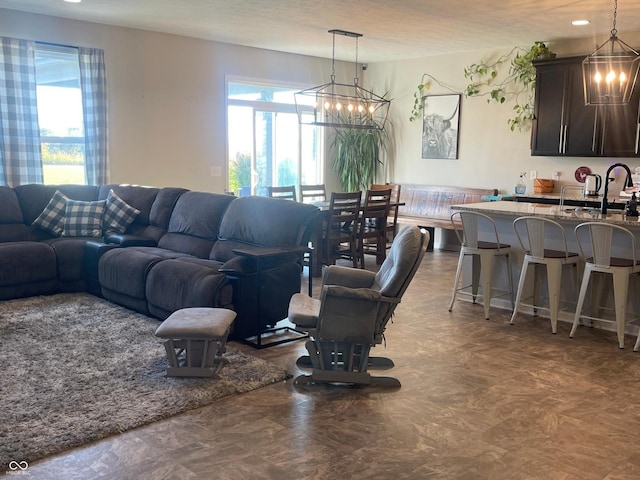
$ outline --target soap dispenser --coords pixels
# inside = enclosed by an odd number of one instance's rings
[[[522,172],[519,177],[517,184],[515,186],[515,194],[521,194],[519,195],[525,194],[526,190],[526,186],[524,177],[526,176],[526,172]]]
[[[637,209],[638,204],[637,203],[637,199],[636,194],[634,191],[631,198],[629,202],[627,202],[626,215],[632,217],[638,217],[639,213]]]

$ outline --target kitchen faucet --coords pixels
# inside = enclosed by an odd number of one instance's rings
[[[629,188],[633,187],[632,176],[631,172],[628,166],[624,164],[620,163],[615,164],[610,166],[607,171],[605,176],[604,183],[605,183],[603,196],[601,204],[601,214],[607,214],[608,201],[607,197],[608,195],[609,179],[609,175],[612,170],[617,167],[621,167],[625,169],[627,174],[625,181],[625,188]]]

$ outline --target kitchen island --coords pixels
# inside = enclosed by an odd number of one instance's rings
[[[513,289],[515,293],[522,265],[523,253],[513,228],[513,221],[519,216],[538,216],[552,219],[564,227],[568,251],[579,252],[574,230],[579,223],[594,221],[604,222],[622,226],[633,232],[638,246],[640,246],[640,217],[626,216],[622,210],[610,210],[606,215],[601,214],[599,209],[593,208],[572,207],[537,203],[530,203],[507,201],[496,201],[451,206],[452,211],[471,211],[486,214],[495,221],[501,242],[510,244],[515,254],[510,255],[513,283]],[[629,311],[640,312],[640,284],[634,276],[630,283],[630,305]],[[576,303],[578,287],[574,286],[567,275],[567,281],[563,283],[564,289],[560,299],[564,303]],[[502,289],[507,288],[508,277],[502,269],[495,280],[497,288]],[[631,258],[632,252],[614,245],[612,249],[615,256]],[[492,300],[492,306],[511,309],[510,303],[506,298]],[[483,240],[494,240],[493,231],[480,231],[479,238]],[[559,320],[572,321],[574,309],[569,312],[561,312]],[[464,267],[466,284],[471,276],[471,263]],[[527,297],[533,290],[533,278],[527,281]],[[563,250],[562,238],[558,238],[556,243],[550,247]],[[626,332],[636,334],[638,326],[628,326]],[[611,329],[610,324],[600,324],[602,328]],[[636,254],[640,260],[640,255]]]

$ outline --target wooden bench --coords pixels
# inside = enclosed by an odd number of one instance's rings
[[[486,189],[449,186],[402,184],[401,189],[400,201],[405,203],[399,208],[398,223],[414,225],[427,229],[430,234],[430,240],[427,251],[432,251],[433,247],[435,228],[454,230],[450,217],[452,212],[450,206],[459,204],[480,202],[486,196],[497,195],[497,189]],[[461,226],[457,229],[461,230]]]

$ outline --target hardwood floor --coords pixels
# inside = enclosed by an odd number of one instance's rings
[[[509,326],[509,312],[491,309],[491,320],[484,320],[482,306],[457,302],[452,313],[447,312],[457,257],[455,252],[429,251],[386,333],[387,344],[375,348],[394,360],[396,367],[380,374],[393,375],[403,383],[400,389],[324,386],[294,387],[291,380],[228,399],[30,465],[27,478],[48,479],[329,479],[565,479],[640,479],[640,354],[632,352],[633,340],[627,336],[627,348],[619,351],[614,332],[581,327],[573,340],[568,338],[569,324],[559,322],[557,335],[551,335],[548,319],[519,315],[517,325]],[[233,345],[286,367],[295,375],[300,373],[294,362],[303,351],[303,341],[258,351],[237,343]]]

